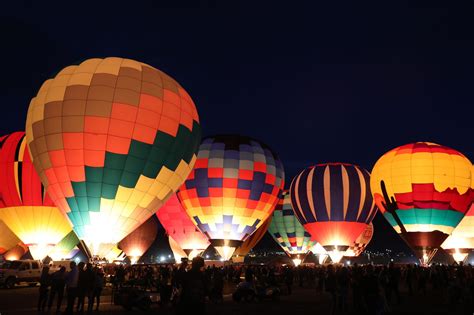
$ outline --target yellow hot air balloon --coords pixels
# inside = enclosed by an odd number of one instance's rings
[[[186,178],[193,167],[200,138],[200,127],[198,115],[193,101],[184,89],[173,79],[159,70],[140,62],[121,58],[88,59],[78,65],[64,68],[53,78],[45,82],[30,103],[26,126],[27,141],[35,167],[55,204],[69,217],[78,236],[87,243],[93,254],[99,254],[101,243],[112,247],[151,216],[178,188]]]
[[[66,235],[71,231],[71,225],[68,220],[54,204],[45,191],[31,161],[26,142],[24,132],[15,132],[0,139],[1,146],[0,155],[0,192],[3,202],[3,206],[0,210],[0,218],[20,239],[29,249],[34,259],[44,259],[52,248]]]
[[[22,241],[8,228],[8,227],[1,219],[0,221],[0,255],[5,253],[6,252],[10,249],[14,247]]]
[[[461,153],[448,147],[428,142],[418,142],[398,147],[384,154],[375,164],[371,176],[371,190],[374,196],[374,200],[386,219],[412,249],[422,264],[429,264],[439,247],[452,232],[462,219],[472,203],[474,195],[471,186],[471,173],[472,163]]]

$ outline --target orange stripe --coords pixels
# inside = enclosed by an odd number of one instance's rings
[[[325,169],[323,178],[324,184],[324,194],[326,209],[329,220],[331,220],[331,199],[330,180],[330,171],[328,166],[326,166]]]
[[[358,219],[363,209],[364,203],[365,203],[366,193],[366,183],[363,175],[359,168],[355,167],[357,168],[355,168],[358,174],[361,188],[361,193],[359,209],[358,212],[356,221]]]
[[[317,218],[314,206],[313,198],[312,193],[312,188],[313,176],[315,169],[316,168],[312,168],[309,173],[307,178],[308,178],[306,185],[307,189],[306,193],[307,195],[308,201],[310,208],[311,211],[316,221],[317,221]]]
[[[344,220],[345,220],[348,209],[349,196],[350,188],[350,184],[347,171],[345,166],[341,165],[341,171],[343,187],[343,216]]]
[[[299,186],[300,176],[298,176],[294,181],[292,184],[294,183],[295,186],[294,187],[293,191],[295,191],[295,198],[297,205],[298,211],[303,217],[306,222],[307,220],[307,218],[305,216],[303,211],[301,211],[301,205],[298,192]],[[293,209],[294,211],[296,210],[294,209]],[[290,196],[291,198],[291,195]]]

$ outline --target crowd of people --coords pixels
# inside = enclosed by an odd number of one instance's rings
[[[51,311],[53,304],[56,304],[55,312],[60,313],[64,294],[66,291],[67,305],[64,314],[72,314],[75,310],[80,313],[86,312],[90,313],[96,304],[95,310],[99,310],[100,299],[104,285],[104,274],[101,268],[90,264],[70,262],[70,270],[66,272],[66,267],[62,266],[56,271],[50,274],[49,266],[44,266],[41,273],[40,281],[38,307],[38,311]],[[86,297],[87,299],[87,308],[86,305]]]
[[[211,266],[205,267],[204,260],[200,257],[196,257],[191,264],[184,262],[178,265],[152,265],[116,266],[112,272],[110,279],[114,292],[131,285],[140,287],[144,290],[158,292],[161,307],[174,307],[177,314],[206,314],[206,303],[219,303],[223,301],[224,292],[231,294],[234,289],[245,288],[256,291],[260,288],[276,288],[285,295],[293,295],[296,287],[313,290],[315,294],[326,295],[331,302],[332,313],[371,314],[383,314],[402,302],[402,298],[414,295],[426,295],[435,290],[443,297],[447,305],[462,305],[464,310],[471,310],[474,299],[474,269],[469,265],[434,265],[430,267],[423,267],[416,265],[405,265],[397,266],[392,263],[386,266],[360,265],[346,266],[338,265],[312,266],[230,265],[222,267]],[[79,263],[77,267],[73,261],[67,273],[64,267],[51,274],[46,266],[41,277],[40,295],[38,303],[38,310],[51,309],[56,300],[56,311],[60,310],[64,292],[66,292],[67,302],[65,313],[92,311],[96,302],[96,310],[100,303],[100,297],[104,283],[104,274],[101,269],[90,264]]]

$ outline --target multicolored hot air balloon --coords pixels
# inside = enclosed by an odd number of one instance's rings
[[[355,165],[343,163],[326,163],[313,166],[306,169],[293,179],[290,189],[292,206],[299,220],[311,235],[313,240],[321,244],[327,251],[333,262],[337,263],[343,257],[344,253],[364,230],[367,224],[371,222],[376,213],[370,187],[370,175],[366,170]]]
[[[344,256],[349,257],[358,257],[365,249],[370,242],[373,236],[374,230],[373,223],[369,223],[366,228],[356,240],[349,248],[345,253]]]
[[[234,252],[232,258],[232,262],[237,263],[243,263],[247,254],[258,244],[263,237],[267,231],[272,219],[271,215],[262,225],[239,246]]]
[[[180,252],[176,260],[179,261],[182,257],[186,257],[191,260],[205,250],[209,246],[209,242],[207,238],[194,224],[188,215],[175,194],[173,194],[163,207],[159,209],[156,214],[159,220],[165,229],[169,237],[173,239],[173,247],[182,249],[186,254],[185,256]]]
[[[8,227],[1,219],[0,221],[0,255],[4,254],[6,252],[10,249],[14,247],[22,241],[8,228]]]
[[[0,195],[4,205],[0,210],[0,218],[20,239],[29,249],[33,259],[42,259],[46,257],[51,249],[66,235],[72,230],[71,225],[68,220],[54,204],[45,191],[31,161],[26,142],[24,132],[15,132],[0,139]]]
[[[236,247],[240,246],[250,235],[256,231],[271,214],[278,200],[278,196],[284,184],[284,172],[282,164],[278,158],[269,147],[253,139],[247,137],[231,135],[221,135],[207,138],[203,140],[200,146],[195,167],[179,191],[178,196],[184,208],[200,230],[207,235],[211,243],[225,261],[230,259]]]
[[[148,249],[152,245],[156,238],[158,230],[158,223],[156,218],[153,216],[146,221],[118,243],[118,247],[122,250],[130,260],[131,264],[135,264]]]
[[[453,149],[433,143],[425,142],[418,142],[398,147],[384,154],[376,163],[372,171],[371,182],[371,188],[376,203],[387,220],[412,249],[423,264],[429,264],[437,250],[462,219],[472,203],[474,195],[471,186],[471,162],[461,153]]]
[[[269,229],[269,233],[285,252],[293,261],[296,266],[300,264],[315,244],[311,239],[311,235],[307,232],[298,220],[292,208],[290,195],[288,191],[284,191],[273,213],[272,220]]]
[[[29,107],[26,125],[27,141],[35,167],[55,204],[69,217],[79,238],[85,240],[95,255],[100,244],[107,244],[111,247],[149,218],[178,188],[187,177],[194,164],[200,140],[200,125],[197,111],[191,98],[177,82],[162,72],[144,63],[122,58],[88,59],[78,65],[64,68],[52,79],[46,81],[32,100]]]
[[[441,247],[447,252],[452,255],[455,261],[460,262],[464,261],[467,257],[470,252],[474,249],[474,203],[461,221],[458,225],[453,231],[451,235],[442,243]]]

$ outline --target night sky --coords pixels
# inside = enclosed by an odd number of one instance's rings
[[[29,100],[34,96],[42,83],[64,67],[92,57],[118,56],[136,59],[161,69],[176,79],[193,97],[199,112],[204,134],[233,133],[252,136],[265,142],[279,154],[285,166],[287,183],[302,169],[316,163],[335,161],[354,163],[370,170],[378,157],[393,147],[416,141],[432,141],[458,149],[473,160],[474,150],[472,143],[474,112],[472,88],[474,81],[474,9],[472,3],[430,2],[431,8],[416,6],[414,1],[377,1],[372,3],[357,1],[324,1],[333,3],[321,6],[320,1],[287,2],[233,1],[194,2],[192,7],[158,7],[156,1],[98,2],[77,1],[47,6],[45,1],[30,1],[36,4],[3,6],[0,10],[1,62],[0,92],[3,108],[0,129],[2,134],[23,129]],[[405,246],[379,214],[375,221],[375,235],[371,248],[382,249],[386,247],[404,250]]]

